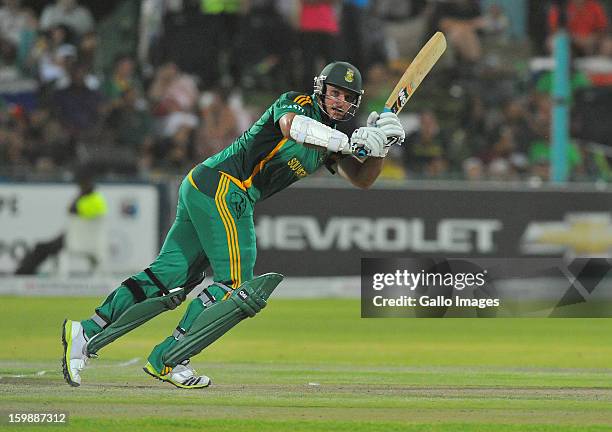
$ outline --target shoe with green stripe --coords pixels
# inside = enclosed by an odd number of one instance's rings
[[[86,365],[88,358],[86,351],[87,340],[80,322],[65,319],[62,326],[62,341],[63,347],[62,368],[64,378],[69,385],[76,387],[80,386],[81,382],[80,372]]]
[[[149,361],[143,368],[144,372],[162,381],[171,383],[177,387],[185,389],[207,388],[212,382],[210,378],[204,375],[198,375],[194,369],[189,364],[189,360],[187,360],[182,363],[175,366],[174,368],[166,367],[159,373]]]

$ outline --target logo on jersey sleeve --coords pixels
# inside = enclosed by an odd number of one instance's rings
[[[301,106],[307,105],[308,104],[312,105],[312,100],[310,96],[306,95],[300,95],[292,100]]]
[[[286,104],[281,106],[280,109],[284,110],[288,109],[295,110],[301,113],[305,113],[305,109],[301,106],[295,103],[291,104]]]

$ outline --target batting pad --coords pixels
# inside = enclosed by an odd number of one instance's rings
[[[245,318],[254,316],[266,306],[269,297],[285,276],[275,273],[267,273],[244,283],[234,291],[228,299],[214,304],[200,313],[184,336],[176,344],[163,354],[163,361],[166,366],[174,367],[179,363],[194,356],[211,344]]]
[[[128,332],[139,326],[163,312],[174,309],[184,301],[188,292],[183,288],[177,288],[172,290],[166,295],[159,297],[147,299],[128,308],[116,321],[112,323],[101,332],[90,339],[87,345],[87,351],[88,355],[94,355],[102,348]]]

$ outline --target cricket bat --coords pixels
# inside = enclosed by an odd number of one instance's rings
[[[398,82],[385,103],[384,112],[390,112],[399,113],[444,52],[447,45],[445,37],[442,32],[436,32],[417,54]]]

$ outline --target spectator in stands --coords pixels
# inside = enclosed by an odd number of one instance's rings
[[[194,138],[196,129],[199,121],[195,115],[181,112],[176,112],[170,115],[164,131],[164,138],[160,141],[156,147],[156,161],[155,165],[167,171],[173,172],[186,169],[193,165],[194,155]]]
[[[484,173],[484,166],[482,162],[479,158],[475,157],[471,157],[464,160],[462,164],[464,179],[471,181],[479,181],[483,179]]]
[[[77,140],[84,135],[89,135],[94,134],[100,123],[103,107],[102,103],[103,101],[102,95],[97,91],[89,89],[86,85],[85,80],[87,73],[87,66],[82,64],[77,63],[71,67],[70,76],[70,85],[62,89],[56,90],[52,96],[52,108],[54,115],[70,135],[73,140]]]
[[[25,11],[21,7],[21,0],[3,0],[3,5],[0,9],[0,38],[4,39],[12,44],[17,48],[20,44],[22,33],[22,31],[28,27],[28,17]]]
[[[289,87],[295,87],[296,73],[292,56],[292,49],[296,45],[294,29],[290,26],[286,19],[279,11],[277,2],[273,0],[258,0],[251,2],[251,8],[244,21],[240,38],[238,42],[241,49],[241,62],[243,66],[241,85],[244,88],[253,88],[271,90],[276,90]],[[274,32],[269,31],[273,28]],[[279,38],[280,33],[283,37]]]
[[[27,64],[28,57],[36,38],[37,25],[36,18],[30,9],[22,8],[20,0],[3,0],[4,5],[0,9],[0,41],[4,55],[14,52],[14,55],[10,54],[11,60],[11,66],[18,75],[32,75],[34,71]],[[6,67],[6,57],[3,62]]]
[[[531,165],[531,174],[539,177],[543,180],[547,180],[549,175],[551,153],[549,140],[540,139],[533,142],[529,150],[529,161]],[[570,177],[574,176],[583,172],[584,168],[583,163],[583,159],[580,148],[576,143],[571,141],[567,149],[567,158],[569,167]]]
[[[65,25],[75,32],[76,36],[81,36],[86,33],[94,30],[94,20],[90,12],[86,7],[79,5],[77,0],[56,0],[56,2],[45,7],[42,12],[40,22],[40,26],[44,31],[61,24]]]
[[[98,77],[100,73],[97,62],[98,48],[98,36],[95,30],[84,34],[80,39],[78,46],[78,58],[80,62],[87,66],[87,67],[90,72]]]
[[[430,111],[423,111],[420,116],[420,126],[418,131],[408,136],[403,146],[405,150],[404,155],[404,162],[406,167],[407,175],[411,177],[418,176],[427,176],[429,177],[444,173],[448,168],[448,162],[446,158],[448,143],[446,135],[440,127],[436,115]]]
[[[182,72],[174,63],[166,63],[158,68],[152,84],[149,89],[148,95],[153,107],[152,111],[157,116],[162,117],[177,111],[189,112],[194,109],[199,95],[195,79],[191,76]]]
[[[25,136],[26,121],[23,110],[7,109],[5,106],[0,121],[0,161],[10,167],[25,167],[29,166],[30,155]]]
[[[394,83],[398,81],[404,71],[392,70],[384,63],[375,63],[369,68],[367,75],[367,82],[365,87],[367,90],[364,95],[364,99],[363,103],[365,107],[364,112],[368,113],[374,111],[380,110],[380,107],[384,105],[390,93],[393,89]]]
[[[612,59],[612,35],[609,31],[603,38],[600,47],[599,55],[602,57],[610,59],[611,57]]]
[[[604,36],[608,26],[608,18],[605,10],[602,4],[597,0],[569,0],[567,4],[566,15],[567,13],[567,25],[576,54],[580,56],[587,56],[596,54],[600,43]],[[555,32],[558,27],[559,21],[559,10],[557,5],[552,5],[549,11],[549,24],[551,32]]]
[[[480,158],[488,165],[488,174],[491,179],[500,180],[506,180],[516,178],[519,173],[527,169],[527,159],[524,153],[518,150],[513,129],[505,124],[501,124],[497,129],[491,140],[492,144],[481,153]]]
[[[529,144],[534,138],[535,134],[531,127],[528,113],[524,106],[523,101],[517,98],[507,101],[503,108],[502,125],[509,128],[511,133],[515,151],[526,155]]]
[[[136,63],[130,55],[122,54],[115,59],[112,74],[103,82],[101,89],[102,94],[107,98],[111,105],[122,103],[121,99],[125,92],[132,89],[135,90],[139,97],[143,95],[142,85],[136,71]]]
[[[125,149],[131,149],[134,155],[140,155],[137,159],[140,169],[145,171],[151,168],[153,163],[153,148],[154,144],[153,129],[153,119],[145,103],[134,88],[129,88],[124,91],[121,97],[117,102],[107,118],[107,124],[112,131],[114,144]]]
[[[32,51],[38,38],[38,18],[36,14],[32,9],[24,8],[23,12],[26,22],[25,26],[21,28],[19,42],[17,46],[17,61],[21,71],[25,76],[32,77],[36,75],[36,70],[30,60]]]
[[[0,39],[0,82],[7,82],[19,79],[20,74],[17,62],[17,51],[15,46],[10,42],[8,40]]]
[[[482,17],[482,29],[485,34],[486,39],[498,43],[506,42],[508,35],[508,31],[510,27],[510,20],[506,15],[501,5],[495,3],[490,5],[486,12]]]
[[[70,160],[71,143],[70,138],[66,131],[58,121],[52,117],[50,111],[44,107],[40,107],[30,114],[30,126],[28,132],[27,139],[31,143],[32,155],[32,163],[36,172],[52,173],[60,167],[66,162]]]
[[[178,78],[180,72],[178,66],[172,62],[167,62],[157,68],[152,82],[148,90],[147,95],[150,102],[155,106],[161,103],[166,97],[167,91],[171,83]]]
[[[228,101],[229,94],[226,88],[218,91],[208,93],[202,98],[201,107],[201,120],[202,122],[197,134],[197,153],[196,158],[203,159],[207,158],[217,153],[232,143],[237,137],[239,133],[238,124],[238,120]]]
[[[335,58],[336,52],[336,45],[339,34],[339,23],[335,8],[336,0],[301,0],[301,4],[299,26],[299,34],[300,40],[302,69],[303,73],[302,77],[301,90],[306,90],[312,88],[313,78],[320,69],[319,63],[329,63]]]
[[[38,75],[43,86],[52,87],[58,83],[64,84],[69,80],[68,69],[73,64],[76,59],[77,53],[76,48],[72,43],[72,34],[69,28],[63,25],[58,25],[50,29],[40,36],[31,54],[31,62],[37,63]]]
[[[341,25],[342,33],[342,42],[346,49],[346,55],[343,57],[351,59],[352,63],[362,71],[367,71],[368,67],[365,49],[365,32],[368,7],[370,2],[369,0],[344,0],[342,7]]]
[[[517,178],[517,174],[514,170],[511,164],[507,159],[503,158],[496,158],[489,162],[487,166],[487,177],[489,180],[500,181],[505,181],[512,180]]]
[[[573,99],[572,96],[575,92],[592,86],[591,81],[586,73],[576,68],[572,62],[570,73],[570,85],[571,89],[570,96],[570,101]],[[541,94],[552,96],[552,94],[555,71],[551,70],[543,73],[538,80],[536,84],[536,91]]]
[[[487,115],[487,110],[483,98],[480,94],[475,94],[465,98],[465,105],[462,109],[460,127],[465,133],[466,150],[472,155],[478,154],[486,145],[487,141],[486,137],[490,127]]]
[[[549,159],[544,157],[545,158],[539,158],[537,159],[533,158],[530,160],[529,175],[529,183],[536,185],[540,185],[544,181],[548,181],[550,178],[550,163]]]
[[[161,101],[165,99],[168,87],[178,77],[180,72],[178,66],[172,62],[167,62],[156,68],[153,80],[148,89],[147,96],[149,101],[155,106],[161,103]]]
[[[444,1],[436,2],[429,20],[428,29],[425,40],[429,39],[435,31],[440,30],[446,34],[447,39],[458,55],[458,60],[470,63],[476,62],[480,60],[482,54],[481,43],[479,37],[479,33],[484,27],[486,22],[481,15],[481,11],[479,1],[475,0],[458,0],[454,1]]]
[[[201,72],[202,84],[205,88],[219,84],[236,84],[240,82],[242,72],[238,43],[242,28],[242,16],[247,8],[247,0],[200,0],[201,8],[204,17],[202,37],[206,43],[205,54],[207,67]]]

